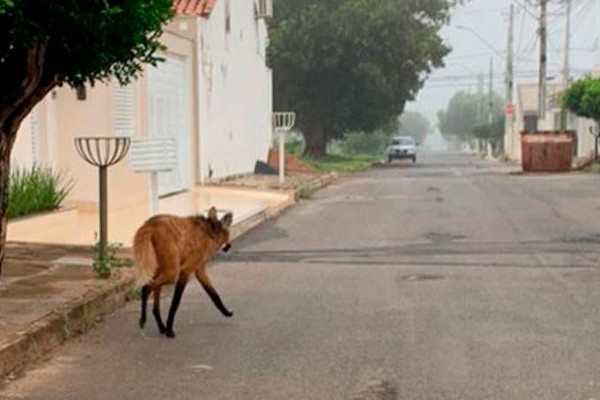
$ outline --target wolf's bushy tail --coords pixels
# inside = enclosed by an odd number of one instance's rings
[[[157,260],[152,240],[153,230],[149,227],[143,226],[135,233],[133,251],[136,264],[136,285],[139,287],[143,286],[149,283],[153,278],[158,266]]]

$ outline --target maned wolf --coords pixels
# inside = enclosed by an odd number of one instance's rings
[[[217,210],[213,207],[209,210],[208,217],[201,216],[179,217],[171,215],[157,215],[147,220],[137,231],[134,238],[134,256],[137,267],[137,282],[141,288],[141,307],[140,328],[145,327],[147,302],[150,293],[154,291],[153,314],[160,332],[171,338],[176,336],[173,330],[174,318],[189,277],[193,273],[223,316],[230,317],[234,314],[225,307],[207,275],[207,263],[220,248],[226,253],[231,247],[229,240],[229,231],[233,218],[232,213],[227,213],[220,221],[217,216]],[[160,312],[160,294],[162,286],[176,281],[176,285],[166,325],[164,325]]]

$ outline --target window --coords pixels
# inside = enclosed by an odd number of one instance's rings
[[[414,145],[414,140],[411,138],[396,138],[392,140],[392,145],[396,146],[401,145]]]

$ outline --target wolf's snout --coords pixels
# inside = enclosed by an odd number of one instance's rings
[[[228,253],[230,250],[232,246],[231,243],[227,243],[222,249],[222,250],[224,253]]]

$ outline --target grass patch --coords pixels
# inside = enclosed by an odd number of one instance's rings
[[[320,171],[331,172],[345,173],[366,171],[370,168],[373,162],[380,160],[381,157],[366,155],[347,156],[343,155],[328,155],[324,158],[319,160],[307,158],[303,158],[303,160],[314,168]]]
[[[600,162],[594,161],[596,162],[591,163],[589,167],[588,167],[590,172],[595,173],[600,173]]]
[[[72,180],[65,181],[63,175],[45,167],[35,166],[30,169],[25,169],[17,168],[11,173],[9,187],[9,195],[8,218],[11,219],[45,211],[49,211],[57,209],[68,194],[72,187]]]
[[[132,288],[131,288],[126,297],[127,301],[139,301],[141,298],[141,292],[139,288],[134,288],[136,287]]]
[[[314,184],[309,182],[301,187],[298,192],[298,196],[300,199],[307,200],[313,199],[317,189],[315,185]]]
[[[285,153],[287,154],[300,155],[303,153],[305,145],[304,140],[300,138],[296,139],[294,139],[289,141],[285,143]]]
[[[120,243],[108,243],[106,248],[104,254],[100,254],[100,244],[99,242],[94,245],[93,250],[97,254],[93,261],[93,268],[98,278],[102,279],[106,279],[110,278],[113,269],[118,268],[124,268],[133,267],[134,263],[130,258],[123,257],[118,254],[124,246]]]

